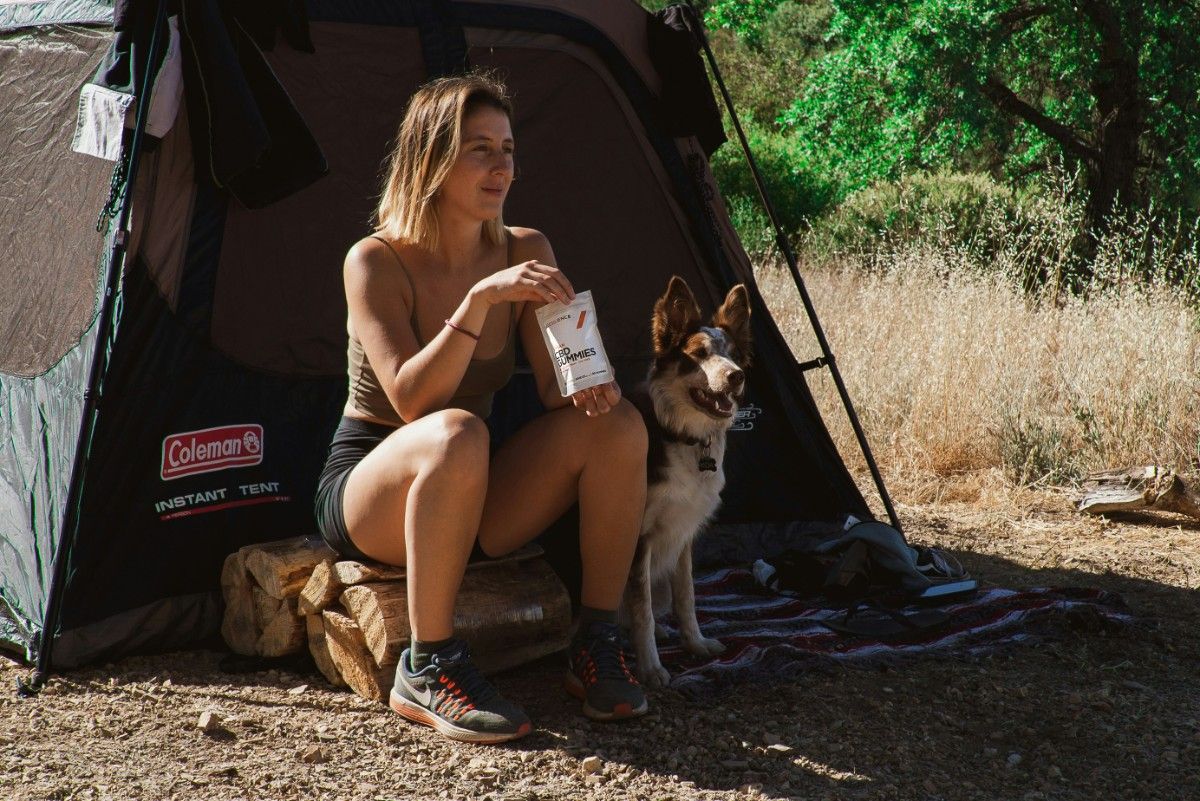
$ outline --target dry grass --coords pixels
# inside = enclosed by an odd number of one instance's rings
[[[1185,470],[1195,464],[1200,438],[1200,316],[1176,294],[1164,288],[1125,287],[1056,302],[1028,295],[996,272],[950,269],[946,257],[913,251],[895,256],[887,270],[872,272],[837,266],[810,271],[805,279],[848,388],[891,491],[906,503],[1003,501],[1009,507],[1022,486],[1069,485],[1088,471],[1151,462]],[[820,353],[786,268],[762,267],[757,278],[767,303],[797,356],[803,360]],[[865,466],[827,370],[809,372],[809,383],[836,442],[849,463],[860,471]]]

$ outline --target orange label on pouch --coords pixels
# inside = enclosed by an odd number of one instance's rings
[[[582,328],[584,323],[585,318],[587,313],[586,309],[580,312],[577,323],[575,327],[577,330]]]

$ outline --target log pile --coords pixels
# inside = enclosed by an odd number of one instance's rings
[[[232,650],[245,655],[280,656],[308,648],[318,669],[334,686],[346,686],[367,699],[385,701],[400,655],[410,640],[404,568],[340,559],[321,542],[294,539],[244,547],[227,558],[221,578],[226,610],[221,633]],[[567,592],[534,545],[503,558],[470,564],[464,577],[455,608],[455,634],[470,642],[474,660],[484,673],[496,672],[554,652],[567,646],[570,606]]]

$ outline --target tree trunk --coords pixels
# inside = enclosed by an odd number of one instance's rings
[[[1135,8],[1128,8],[1123,26],[1120,11],[1104,0],[1086,0],[1080,7],[1101,37],[1101,54],[1091,91],[1096,99],[1098,118],[1095,140],[1100,157],[1088,164],[1089,220],[1097,238],[1105,232],[1115,217],[1131,211],[1136,205],[1136,173],[1143,122],[1137,49],[1141,40],[1140,12]]]

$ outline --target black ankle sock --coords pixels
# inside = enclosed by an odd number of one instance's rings
[[[453,637],[436,641],[422,641],[414,639],[411,643],[410,658],[410,669],[414,672],[420,671],[429,665],[432,655],[453,642]]]
[[[597,609],[587,606],[581,606],[579,615],[578,636],[583,636],[588,630],[593,622],[597,622],[615,625],[617,624],[617,612],[614,610],[603,610]]]

